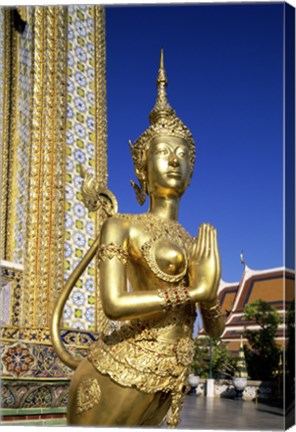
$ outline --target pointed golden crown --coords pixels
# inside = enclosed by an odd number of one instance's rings
[[[150,126],[143,133],[135,142],[134,145],[130,144],[133,161],[136,168],[141,169],[145,160],[142,153],[145,152],[147,143],[150,143],[153,138],[160,135],[165,135],[183,138],[188,143],[190,162],[191,174],[192,176],[195,159],[195,143],[191,132],[177,116],[174,110],[170,105],[167,98],[166,89],[168,82],[164,65],[164,56],[163,49],[161,49],[160,60],[160,64],[158,72],[158,77],[156,83],[158,91],[157,92],[157,97],[154,108],[152,110],[149,115]]]

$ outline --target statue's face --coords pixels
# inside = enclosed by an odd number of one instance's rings
[[[181,138],[163,135],[154,138],[150,144],[147,155],[146,166],[146,177],[148,193],[156,196],[167,197],[179,197],[185,192],[190,180],[190,168],[188,147],[186,141]]]

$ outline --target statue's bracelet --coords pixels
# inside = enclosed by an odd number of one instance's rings
[[[218,303],[213,306],[209,308],[206,307],[202,304],[200,304],[200,308],[202,316],[205,321],[214,321],[221,317],[222,315],[222,314],[219,303]]]
[[[158,289],[158,296],[164,299],[164,304],[162,306],[163,310],[166,311],[171,310],[181,305],[183,305],[190,302],[191,300],[189,293],[188,288],[186,287],[182,284],[179,285],[175,287],[166,287],[163,289]]]

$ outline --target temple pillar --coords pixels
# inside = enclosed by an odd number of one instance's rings
[[[67,392],[71,371],[59,361],[54,352],[50,336],[50,324],[53,307],[66,279],[94,240],[104,219],[102,213],[90,214],[81,201],[81,189],[80,163],[96,175],[102,188],[107,188],[106,94],[105,12],[101,6],[64,6],[0,8],[0,55],[3,72],[0,76],[0,110],[2,114],[0,133],[2,141],[1,160],[2,173],[1,190],[1,286],[0,299],[2,304],[1,325],[2,402],[4,419],[16,415],[28,415],[27,409],[40,410],[40,420],[47,409],[58,417],[64,414],[67,398]],[[107,323],[99,301],[99,275],[94,261],[88,268],[77,284],[65,308],[62,336],[70,350],[84,356],[90,344]]]

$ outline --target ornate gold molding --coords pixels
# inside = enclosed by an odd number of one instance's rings
[[[20,325],[29,327],[48,326],[50,321],[54,302],[64,284],[64,238],[65,190],[65,151],[67,80],[67,7],[51,6],[26,9],[27,24],[32,40],[30,44],[32,65],[28,70],[31,84],[31,93],[28,102],[30,113],[30,122],[27,126],[29,151],[26,202],[26,220],[24,254],[24,280],[25,292],[22,293]],[[4,252],[2,258],[14,262],[14,238],[17,232],[15,228],[16,204],[18,193],[16,181],[18,132],[18,56],[22,39],[13,29],[10,11],[5,9],[5,54],[4,58],[5,86],[3,90],[4,113],[2,129],[3,133],[2,173],[3,187],[1,211],[1,248]],[[105,9],[99,6],[91,6],[94,23],[93,41],[95,49],[94,57],[95,73],[95,165],[96,177],[103,189],[107,187],[107,133],[106,110],[106,56],[105,33]],[[108,325],[100,304],[99,283],[97,283],[96,296],[96,329]],[[102,212],[95,215],[97,234],[105,217]],[[99,281],[99,275],[95,274],[96,280]]]
[[[3,55],[3,67],[4,71],[3,88],[2,132],[2,147],[1,158],[2,174],[1,185],[2,183],[1,192],[1,234],[0,238],[1,244],[1,258],[6,259],[6,244],[7,240],[6,235],[7,206],[8,194],[7,182],[8,174],[8,148],[7,144],[9,139],[9,111],[11,70],[10,60],[11,54],[11,21],[9,12],[7,9],[3,9],[4,32]]]
[[[18,56],[19,36],[13,27],[12,14],[12,10],[8,8],[3,10],[4,18],[4,58],[3,62],[4,68],[3,91],[3,107],[2,130],[2,153],[1,157],[2,167],[1,210],[1,258],[13,262],[14,240],[15,205],[16,201],[16,174],[17,152],[17,122],[18,112],[17,107],[18,85]]]
[[[51,313],[55,299],[63,285],[64,200],[65,131],[66,127],[66,36],[67,11],[65,7],[55,6],[51,7],[35,7],[34,12],[34,49],[33,60],[34,64],[32,86],[32,101],[31,116],[32,120],[31,139],[30,180],[27,212],[29,216],[27,225],[26,240],[24,284],[26,291],[23,308],[24,312],[22,324],[28,326],[49,326]]]
[[[95,128],[96,134],[95,143],[96,177],[102,189],[106,189],[108,177],[107,170],[107,135],[106,80],[106,50],[105,27],[105,9],[101,6],[94,6],[94,35],[95,57],[95,101],[96,105],[95,120]],[[96,282],[96,330],[107,331],[109,321],[104,314],[101,303],[99,282],[100,278],[98,265],[97,261],[95,266],[96,272],[95,278]],[[102,224],[106,216],[103,211],[96,212],[96,235],[98,235]]]
[[[94,26],[95,48],[95,89],[96,95],[95,99],[96,105],[96,144],[95,148],[96,156],[96,172],[101,189],[107,189],[107,128],[106,105],[106,52],[105,29],[105,9],[101,6],[94,6]]]

